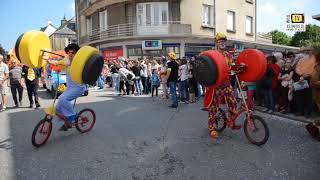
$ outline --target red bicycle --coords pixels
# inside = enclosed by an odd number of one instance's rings
[[[55,116],[62,120],[67,127],[73,128],[75,127],[79,132],[84,133],[85,133],[91,130],[95,124],[96,118],[95,112],[91,109],[86,108],[86,109],[81,110],[78,114],[78,118],[77,116],[75,123],[70,123],[65,116],[62,115],[58,113],[56,113],[54,104],[55,104],[57,97],[57,89],[56,91],[54,100],[52,106],[45,109],[46,114],[45,116],[35,127],[32,134],[32,138],[31,138],[33,146],[38,147],[39,147],[45,144],[49,138],[52,131],[53,124],[52,121]],[[75,107],[76,101],[74,101],[74,103],[73,107]],[[58,80],[59,82],[59,77]]]
[[[269,130],[267,125],[263,118],[257,115],[254,115],[252,110],[249,109],[246,101],[244,96],[241,93],[240,98],[240,103],[242,103],[238,107],[237,113],[231,115],[231,117],[228,117],[226,111],[221,108],[218,109],[216,123],[216,129],[219,133],[220,132],[224,131],[227,126],[233,130],[244,128],[244,132],[247,138],[251,143],[259,146],[264,144],[268,141],[269,135]],[[235,126],[234,127],[235,122],[243,112],[245,115],[245,119],[243,125]],[[236,78],[237,84],[240,91],[241,92],[242,92],[241,83],[240,85],[239,79],[237,75],[238,71],[232,71]],[[224,97],[225,103],[226,101],[226,97]],[[243,66],[239,68],[243,69]],[[244,65],[239,65],[242,66]]]

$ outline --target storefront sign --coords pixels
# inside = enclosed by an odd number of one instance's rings
[[[121,48],[117,49],[111,49],[103,50],[102,53],[105,61],[111,61],[116,60],[119,58],[117,57],[122,57],[123,55],[123,49]]]
[[[161,50],[162,48],[162,41],[160,40],[145,40],[147,41],[142,41],[142,50]]]

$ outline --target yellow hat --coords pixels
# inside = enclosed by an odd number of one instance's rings
[[[216,41],[221,40],[227,40],[227,38],[225,34],[221,33],[217,33],[214,40]]]
[[[173,60],[176,60],[177,58],[175,53],[173,52],[169,52],[171,53],[168,53],[169,58]]]

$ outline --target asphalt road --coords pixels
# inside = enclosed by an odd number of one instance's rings
[[[70,179],[80,180],[84,179],[145,180],[159,179],[186,180],[208,180],[217,179],[230,180],[257,179],[310,180],[320,180],[320,143],[310,138],[305,129],[303,123],[257,112],[261,116],[267,121],[270,131],[270,137],[268,142],[260,147],[250,144],[244,136],[243,130],[233,131],[227,128],[216,142],[212,140],[207,136],[207,113],[200,110],[200,104],[181,104],[177,110],[168,108],[169,102],[144,96],[138,97],[119,97],[114,95],[111,90],[106,91],[90,92],[89,96],[80,98],[77,105],[77,109],[88,107],[95,110],[98,120],[90,133],[81,134],[74,129],[64,132],[57,131],[58,126],[54,123],[54,129],[46,145],[38,149],[31,145],[31,136],[34,126],[44,115],[42,109],[14,108],[0,113],[0,180],[21,179],[43,180]],[[42,108],[48,105],[51,101],[46,91],[40,91]],[[24,106],[28,106],[27,97],[24,97]]]

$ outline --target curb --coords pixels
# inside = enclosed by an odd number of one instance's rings
[[[293,115],[280,113],[281,112],[273,112],[272,114],[264,112],[263,109],[263,107],[256,106],[256,109],[255,110],[260,112],[260,113],[272,115],[280,117],[285,118],[292,121],[298,121],[304,123],[309,123],[314,121],[312,119],[308,119],[304,117],[298,117]]]

